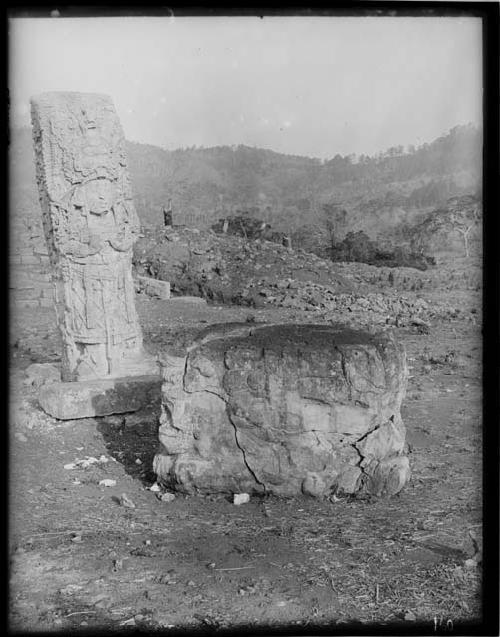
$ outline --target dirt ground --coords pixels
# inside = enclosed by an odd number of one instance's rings
[[[481,329],[475,322],[462,318],[431,325],[428,335],[416,327],[394,328],[406,347],[410,369],[409,389],[401,412],[407,427],[412,479],[399,495],[388,499],[338,499],[319,501],[309,498],[252,497],[248,504],[233,505],[230,497],[177,497],[171,502],[161,501],[149,488],[155,481],[150,465],[157,446],[158,403],[142,413],[64,422],[47,417],[38,407],[35,388],[26,385],[24,369],[33,362],[58,361],[60,349],[52,310],[15,311],[11,319],[10,512],[10,625],[12,630],[71,631],[120,629],[212,631],[218,629],[308,631],[369,624],[374,626],[422,624],[431,632],[458,631],[481,618],[481,564],[470,559],[477,552],[471,533],[481,545],[482,504],[481,481]],[[210,323],[238,320],[322,322],[312,313],[275,308],[258,310],[155,300],[141,295],[138,306],[148,349],[157,353],[165,342]],[[89,457],[102,460],[85,468],[65,469],[66,464]],[[133,509],[119,504],[122,493],[136,505]],[[102,479],[115,479],[116,487],[99,486]]]

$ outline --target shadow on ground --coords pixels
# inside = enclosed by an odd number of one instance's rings
[[[101,434],[109,454],[124,466],[126,472],[132,477],[139,480],[144,484],[150,484],[155,482],[156,477],[152,469],[154,456],[159,446],[158,433],[160,410],[160,398],[146,410],[141,410],[137,412],[96,418],[97,423],[97,429]]]

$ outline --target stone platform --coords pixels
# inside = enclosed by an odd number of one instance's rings
[[[70,420],[138,411],[159,396],[161,381],[159,375],[144,375],[142,376],[130,376],[121,378],[71,382],[50,382],[45,384],[40,388],[38,397],[40,405],[47,414],[62,420]]]
[[[268,493],[290,496],[302,493],[317,497],[338,493],[388,495],[397,493],[410,477],[409,459],[404,455],[405,429],[399,412],[405,392],[408,374],[404,349],[389,333],[373,334],[327,325],[251,325],[247,323],[212,326],[203,331],[193,341],[162,353],[162,411],[159,433],[161,445],[153,464],[159,480],[170,488],[187,493],[233,492]]]

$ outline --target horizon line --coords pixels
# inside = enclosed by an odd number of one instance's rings
[[[221,144],[210,146],[200,146],[194,145],[171,148],[147,142],[130,139],[124,135],[125,142],[153,147],[168,153],[183,152],[192,150],[199,151],[211,150],[221,148],[227,148],[234,150],[241,147],[271,152],[278,155],[301,158],[319,161],[323,163],[331,160],[338,156],[342,158],[354,157],[359,158],[363,156],[371,159],[375,159],[380,155],[392,148],[413,146],[417,150],[426,144],[429,145],[439,139],[448,135],[457,128],[473,128],[480,132],[482,131],[482,124],[470,122],[453,125],[436,137],[429,141],[424,141],[418,144],[399,144],[387,147],[371,155],[367,153],[354,153],[342,154],[337,152],[328,157],[322,157],[289,152],[278,151],[272,148],[246,144],[245,143],[233,144]],[[32,129],[31,124],[17,124],[9,127],[12,132]],[[410,154],[406,149],[402,154],[396,155],[399,157]]]

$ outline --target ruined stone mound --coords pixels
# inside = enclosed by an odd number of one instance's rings
[[[183,493],[241,492],[266,493],[288,496],[302,493],[318,497],[336,493],[388,495],[397,493],[408,480],[410,473],[408,458],[404,455],[405,429],[400,416],[400,406],[406,389],[407,369],[404,348],[386,333],[376,335],[329,325],[264,325],[232,324],[207,328],[190,344],[163,354],[162,416],[159,433],[161,444],[153,465],[159,481]]]

